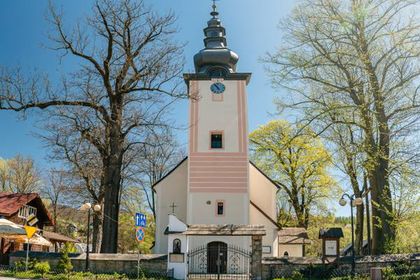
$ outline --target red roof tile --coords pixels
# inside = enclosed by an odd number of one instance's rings
[[[35,203],[43,210],[41,214],[43,218],[45,225],[54,225],[50,214],[42,201],[40,197],[37,193],[30,193],[24,194],[18,193],[0,192],[0,215],[7,217],[11,216],[18,212],[21,207],[35,200]]]
[[[0,215],[9,216],[10,216],[16,213],[20,208],[28,203],[37,197],[38,197],[38,194],[34,193],[23,194],[15,193],[0,192]]]

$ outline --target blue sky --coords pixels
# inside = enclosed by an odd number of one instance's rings
[[[280,44],[282,34],[277,28],[279,20],[288,15],[297,1],[293,0],[220,0],[218,6],[221,20],[227,31],[228,46],[241,56],[237,67],[239,72],[252,72],[253,76],[248,88],[249,124],[250,131],[269,121],[276,110],[272,100],[276,97],[287,98],[287,92],[276,91],[271,88],[269,80],[259,59],[268,51],[272,51]],[[73,60],[64,60],[60,62],[58,54],[48,49],[49,42],[47,36],[50,27],[46,19],[48,0],[2,0],[0,6],[0,65],[13,67],[19,65],[30,70],[38,69],[49,74],[53,79],[58,77],[70,69],[77,67],[77,62]],[[47,150],[42,143],[34,134],[38,132],[37,128],[38,112],[34,111],[28,114],[26,120],[21,120],[19,113],[0,111],[0,157],[7,158],[20,154],[34,158],[42,170],[46,170],[53,165],[47,158]],[[210,15],[212,0],[145,0],[145,2],[153,6],[156,11],[163,12],[173,11],[178,17],[177,25],[180,31],[176,39],[187,43],[184,51],[186,62],[185,72],[193,72],[193,55],[203,47],[203,30]],[[54,4],[64,10],[64,23],[70,27],[90,13],[93,0],[53,0]],[[187,123],[187,101],[183,100],[177,104],[173,111],[173,118],[178,120],[180,126]],[[178,132],[180,142],[186,143],[187,130]],[[347,214],[341,209],[340,214]],[[283,115],[282,119],[290,116]]]
[[[220,0],[217,5],[223,23],[227,30],[228,46],[240,55],[238,71],[254,73],[248,89],[249,95],[249,125],[251,130],[262,124],[266,123],[270,118],[269,113],[276,111],[272,101],[276,94],[270,85],[262,65],[258,60],[267,51],[273,50],[279,43],[281,39],[281,34],[277,28],[279,20],[289,13],[295,3],[293,0],[266,0],[262,1],[248,0]],[[49,43],[47,35],[50,28],[46,18],[48,0],[2,0],[0,11],[0,31],[2,35],[0,43],[0,65],[11,66],[19,65],[30,70],[38,69],[46,72],[54,78],[72,68],[77,66],[77,62],[66,60],[59,62],[58,53],[48,49]],[[186,65],[185,72],[193,72],[193,55],[203,47],[203,29],[210,16],[211,0],[145,0],[157,11],[162,12],[173,11],[178,17],[177,24],[180,30],[177,39],[187,43],[185,50]],[[37,112],[30,113],[24,121],[16,113],[1,111],[0,116],[0,157],[8,158],[18,154],[32,156],[42,168],[48,168],[51,164],[46,157],[47,151],[38,138],[33,135],[36,131]],[[79,19],[90,13],[93,0],[53,0],[54,4],[63,9],[65,23],[70,27]],[[187,114],[187,101],[180,101],[174,110],[174,117],[182,124],[186,124]],[[179,131],[180,142],[185,143],[187,131]]]

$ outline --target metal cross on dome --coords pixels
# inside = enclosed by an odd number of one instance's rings
[[[217,12],[216,7],[217,9],[216,1],[220,1],[218,0],[212,0],[213,2],[212,9],[213,7],[213,12]]]

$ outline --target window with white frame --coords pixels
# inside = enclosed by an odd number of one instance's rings
[[[26,219],[29,215],[33,214],[36,215],[37,211],[38,210],[34,207],[28,205],[24,205],[26,206],[23,206],[19,209],[18,216],[20,218]]]

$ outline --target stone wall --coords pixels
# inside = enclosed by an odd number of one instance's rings
[[[265,258],[262,263],[263,275],[262,279],[272,279],[284,277],[290,277],[294,271],[298,271],[306,275],[310,275],[313,277],[319,277],[336,276],[349,275],[351,270],[351,265],[352,261],[351,257],[341,257],[338,261],[333,263],[323,264],[321,258],[311,257],[305,257],[301,258]],[[356,258],[356,263],[355,270],[357,274],[369,274],[372,267],[384,267],[397,266],[398,264],[405,263],[420,269],[420,257],[416,254],[406,254],[404,255],[392,255],[370,256]]]
[[[136,254],[90,254],[90,271],[101,273],[111,273],[115,272],[122,273],[133,274],[137,272],[137,265],[139,256]],[[167,255],[151,255],[140,255],[140,266],[142,270],[152,272],[165,272],[167,269]],[[31,258],[35,258],[39,261],[48,261],[53,270],[56,266],[60,258],[60,253],[52,253],[30,252],[29,257]],[[69,254],[75,271],[83,271],[85,268],[85,262],[86,254]],[[10,255],[10,265],[12,266],[19,261],[25,261],[26,252],[18,251]]]

